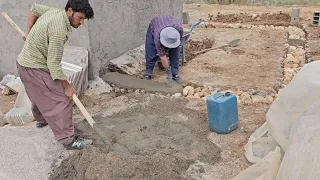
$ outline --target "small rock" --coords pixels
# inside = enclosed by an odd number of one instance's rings
[[[134,91],[132,89],[128,89],[128,93],[132,93]]]
[[[115,86],[114,90],[117,94],[118,93],[120,92],[120,88],[116,87]]]
[[[172,96],[176,98],[182,97],[182,94],[181,93],[177,93]]]
[[[135,92],[137,94],[139,94],[140,93],[139,89],[136,89]]]
[[[194,90],[194,87],[190,86],[187,86],[183,89],[189,90],[187,91]]]
[[[292,54],[288,54],[286,59],[283,61],[285,69],[286,68],[291,67],[295,67],[292,65],[298,65],[301,61],[293,56]]]
[[[211,95],[211,91],[208,89],[204,89],[202,90],[203,96],[207,96]]]
[[[145,94],[146,92],[143,88],[141,91],[142,94]]]
[[[194,96],[194,98],[198,99],[202,98],[201,97],[199,93],[195,93]]]
[[[201,92],[201,87],[199,87],[195,89],[194,90],[195,93]]]
[[[289,54],[293,54],[293,53],[297,48],[294,46],[289,46],[288,51]]]
[[[269,104],[271,104],[272,103],[274,99],[271,95],[267,95],[265,99],[265,102]]]
[[[250,89],[246,92],[250,95],[252,95],[256,94],[256,90],[252,89]]]
[[[188,95],[192,95],[191,96],[195,94],[194,89],[190,89],[192,90],[189,90]]]
[[[125,93],[126,91],[126,89],[120,89],[121,94],[122,93]]]
[[[235,90],[235,95],[238,96],[239,96],[244,92],[240,90],[236,91]]]
[[[189,92],[190,91],[186,88],[184,88],[183,91],[183,96],[187,96]]]
[[[217,92],[218,91],[215,91],[211,92],[211,95],[215,95]]]
[[[171,96],[169,92],[166,96],[166,97],[170,97]]]
[[[200,98],[203,100],[204,100],[208,99],[205,97]]]
[[[286,72],[285,73],[284,78],[284,82],[282,83],[287,84],[292,80],[293,77],[293,74]]]
[[[259,95],[252,95],[251,98],[253,103],[263,102],[264,101],[264,97],[263,97]]]
[[[241,94],[239,99],[241,99],[239,100],[245,104],[250,104],[252,102],[251,99],[250,94],[246,92],[245,92]]]

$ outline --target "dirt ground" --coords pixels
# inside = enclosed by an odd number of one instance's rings
[[[78,134],[84,137],[92,138],[94,142],[93,147],[80,151],[76,151],[62,162],[59,167],[55,166],[50,174],[49,180],[108,179],[128,179],[132,180],[149,179],[170,179],[205,180],[209,179],[228,180],[251,165],[244,156],[244,147],[248,140],[249,136],[265,122],[265,115],[270,105],[261,103],[239,104],[239,128],[226,135],[220,135],[209,131],[205,101],[201,99],[177,98],[164,94],[153,94],[132,90],[124,95],[116,94],[104,94],[97,96],[84,96],[81,100],[98,125],[108,135],[110,144],[106,146],[85,120],[76,107],[74,111],[74,120]],[[282,59],[286,54],[287,35],[285,30],[266,29],[220,28],[213,27],[209,28],[202,27],[194,29],[188,49],[192,51],[187,52],[188,63],[181,68],[181,77],[188,83],[195,87],[204,86],[210,86],[217,88],[243,90],[253,89],[266,90],[277,86],[283,75]],[[283,26],[289,26],[291,7],[255,6],[221,5],[207,5],[202,3],[200,7],[185,5],[184,10],[189,12],[191,24],[201,19],[211,22],[223,23]],[[307,35],[307,45],[297,41],[287,41],[291,44],[305,46],[308,51],[308,57],[315,60],[320,58],[318,41],[320,37],[319,28],[307,26],[311,23],[312,12],[318,10],[316,6],[300,8],[301,22],[308,25],[304,28]],[[197,56],[193,53],[208,48],[227,44],[234,39],[241,39],[240,43],[237,47],[218,49]],[[14,104],[15,96],[6,96],[0,95],[0,109],[6,113]],[[165,79],[164,72],[155,71],[155,81],[161,81]]]
[[[279,83],[279,79],[282,75],[281,61],[286,55],[284,43],[286,43],[286,34],[283,29],[278,31],[272,30],[232,29],[222,29],[198,28],[192,39],[197,40],[204,38],[211,38],[215,40],[214,47],[222,46],[235,39],[240,39],[240,42],[238,46],[230,48],[216,49],[200,55],[191,60],[191,61],[181,68],[180,75],[186,81],[202,87],[217,87],[225,89],[239,89],[243,90],[253,88],[267,91],[266,90],[274,86]]]
[[[0,93],[0,111],[4,112],[2,113],[7,113],[14,105],[15,101],[17,97],[17,95],[15,94],[7,96],[8,95],[4,95]]]
[[[265,104],[247,105],[249,106],[242,105],[239,107],[240,127],[236,130],[232,132],[230,136],[217,136],[209,130],[208,126],[205,101],[201,100],[188,100],[184,98],[173,98],[162,95],[158,95],[146,94],[142,95],[133,93],[115,98],[109,102],[109,107],[113,106],[115,110],[103,109],[94,117],[100,128],[113,133],[112,146],[105,147],[97,136],[85,121],[77,124],[78,131],[83,136],[95,139],[95,147],[74,154],[64,161],[61,166],[52,172],[51,180],[70,179],[166,179],[194,179],[194,176],[203,176],[211,172],[206,172],[206,166],[203,167],[203,171],[196,172],[191,170],[187,171],[189,166],[199,161],[206,164],[211,167],[217,164],[225,166],[231,169],[232,173],[225,171],[215,175],[209,174],[212,177],[230,177],[235,175],[241,170],[247,167],[250,164],[243,164],[243,150],[239,150],[239,147],[243,147],[247,139],[254,129],[258,128],[263,121],[267,106]],[[102,103],[96,102],[95,105],[99,105]],[[220,147],[215,146],[216,142]],[[222,148],[224,152],[220,154]],[[92,103],[96,100],[90,100]],[[224,141],[220,141],[222,137]],[[98,101],[102,102],[100,98]]]

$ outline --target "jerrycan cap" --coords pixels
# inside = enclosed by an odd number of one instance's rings
[[[226,91],[225,96],[230,96],[231,94],[231,92],[227,92]]]

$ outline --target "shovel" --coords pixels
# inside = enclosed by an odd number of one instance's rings
[[[81,112],[84,116],[89,124],[92,128],[98,135],[106,145],[110,145],[112,143],[113,139],[113,135],[109,134],[108,135],[103,132],[96,124],[94,120],[93,120],[91,116],[88,112],[75,94],[72,97],[73,100],[76,105],[77,105]],[[17,26],[13,20],[4,12],[2,14],[11,25],[23,36],[26,34],[21,30],[19,26]]]
[[[218,47],[211,48],[200,51],[195,53],[194,55],[198,55],[212,50],[219,49],[227,47],[234,47],[238,45],[240,41],[240,39],[236,39],[230,42],[226,45],[225,45]]]

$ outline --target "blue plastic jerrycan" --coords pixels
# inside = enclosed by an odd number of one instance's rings
[[[227,134],[234,130],[234,129],[238,128],[238,114],[237,97],[233,95],[229,92],[225,93],[219,92],[215,94],[207,97],[207,109],[209,126],[210,130],[220,134]]]

